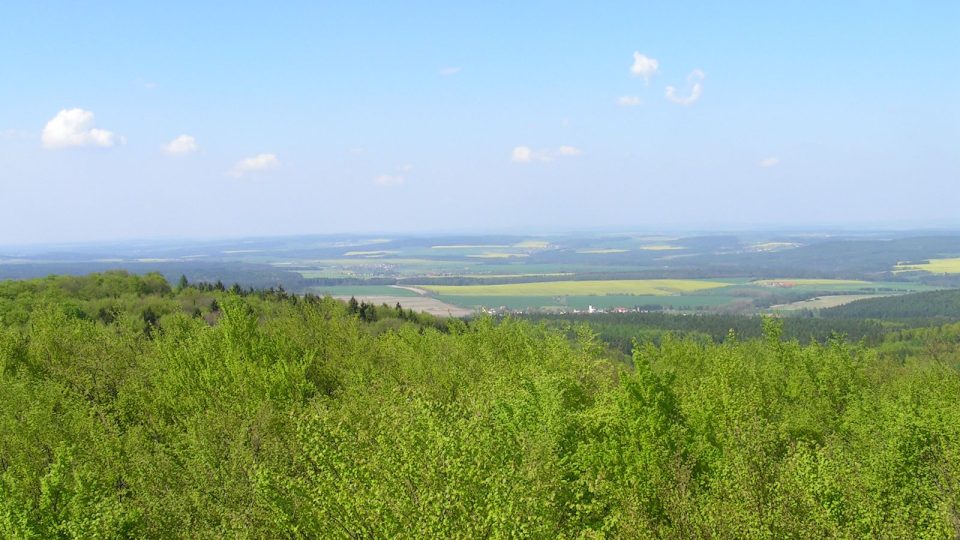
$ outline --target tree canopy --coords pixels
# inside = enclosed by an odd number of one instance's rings
[[[960,366],[954,344],[934,357],[915,347],[896,358],[837,338],[807,345],[784,339],[781,321],[767,320],[760,337],[722,341],[674,337],[636,343],[625,363],[585,324],[566,331],[518,320],[439,321],[393,307],[368,306],[366,316],[333,299],[262,292],[201,291],[190,285],[175,292],[157,280],[120,275],[92,277],[78,285],[60,278],[3,285],[0,365],[0,536],[16,538],[186,537],[446,537],[619,538],[948,537],[960,535]],[[924,341],[929,336],[916,331],[901,338]],[[109,301],[111,317],[96,316]]]

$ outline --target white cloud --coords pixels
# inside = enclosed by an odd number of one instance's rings
[[[582,150],[572,146],[564,145],[554,150],[550,149],[534,150],[526,146],[519,146],[514,148],[511,153],[511,160],[518,163],[547,162],[552,161],[558,157],[576,157],[582,155]]]
[[[702,93],[702,82],[705,78],[705,73],[699,69],[695,69],[687,76],[687,82],[692,85],[689,96],[679,96],[675,87],[667,85],[665,95],[667,99],[675,103],[683,105],[690,105],[696,102],[700,97]]]
[[[199,148],[194,137],[189,135],[184,134],[177,137],[163,147],[164,152],[171,155],[185,155],[197,151]]]
[[[534,157],[534,152],[529,147],[523,146],[518,146],[513,149],[511,156],[512,161],[524,163],[532,161]]]
[[[779,163],[779,159],[776,157],[770,157],[763,159],[759,162],[759,166],[765,168],[776,167]]]
[[[617,105],[625,107],[630,107],[637,106],[641,104],[641,99],[637,96],[622,96],[617,99]]]
[[[659,63],[656,59],[650,58],[639,52],[634,52],[633,55],[634,61],[630,69],[631,73],[635,76],[642,76],[647,83],[649,83],[650,78],[658,71]]]
[[[111,147],[115,145],[118,140],[122,143],[123,139],[116,136],[112,132],[92,127],[94,120],[94,113],[78,108],[62,110],[44,126],[41,138],[43,146],[49,149],[53,149],[77,146],[90,146]]]
[[[157,83],[153,82],[147,82],[143,84],[144,88],[148,90],[152,90],[157,89],[159,85]]]
[[[405,177],[402,175],[393,175],[385,174],[379,176],[374,179],[375,183],[380,186],[385,186],[385,187],[402,185],[405,181]]]
[[[461,71],[461,67],[445,67],[439,70],[439,74],[443,76],[451,76],[456,74]]]
[[[276,168],[280,166],[280,162],[275,154],[264,153],[252,157],[246,158],[238,162],[228,174],[236,178],[239,178],[248,173],[252,172],[263,171]]]

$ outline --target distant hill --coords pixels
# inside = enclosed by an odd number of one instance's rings
[[[841,306],[820,310],[820,316],[830,318],[860,318],[893,319],[922,318],[940,317],[960,320],[960,289],[950,289],[871,299],[860,300]]]

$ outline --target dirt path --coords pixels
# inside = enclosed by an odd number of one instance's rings
[[[421,296],[429,296],[429,292],[423,289],[411,286],[391,285],[389,286],[393,288],[408,290],[415,293]]]
[[[771,306],[769,310],[776,311],[792,311],[804,309],[821,309],[835,307],[853,302],[858,300],[888,296],[890,295],[875,295],[827,295],[796,302]]]
[[[379,305],[385,303],[389,306],[395,306],[398,302],[405,309],[411,309],[415,311],[424,312],[436,316],[463,317],[475,314],[473,310],[446,303],[431,297],[389,296],[358,296],[355,297],[358,302],[364,302],[371,304]],[[350,296],[334,296],[340,300],[349,300]]]

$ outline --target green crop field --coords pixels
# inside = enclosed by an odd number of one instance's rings
[[[915,282],[899,281],[894,282],[886,281],[873,281],[826,279],[778,279],[774,280],[761,280],[750,283],[759,287],[784,291],[809,292],[856,293],[921,292],[937,289],[934,287]]]
[[[783,278],[771,279],[758,280],[753,283],[761,286],[778,287],[809,286],[807,285],[838,285],[842,286],[859,285],[870,285],[871,282],[860,280],[826,279],[805,279]]]
[[[730,285],[724,282],[680,279],[651,279],[643,280],[560,281],[492,285],[470,285],[458,286],[430,285],[422,287],[440,295],[455,296],[569,296],[614,295],[641,295],[662,296],[700,291]]]
[[[639,306],[661,306],[667,309],[687,310],[691,309],[720,307],[731,303],[735,298],[718,295],[707,295],[694,294],[673,296],[653,295],[614,295],[592,296],[565,296],[561,297],[543,296],[453,296],[443,295],[435,297],[446,303],[469,308],[485,307],[492,308],[504,307],[517,310],[547,308],[560,308],[585,310],[590,306],[601,309],[605,309],[621,307],[630,309]]]

